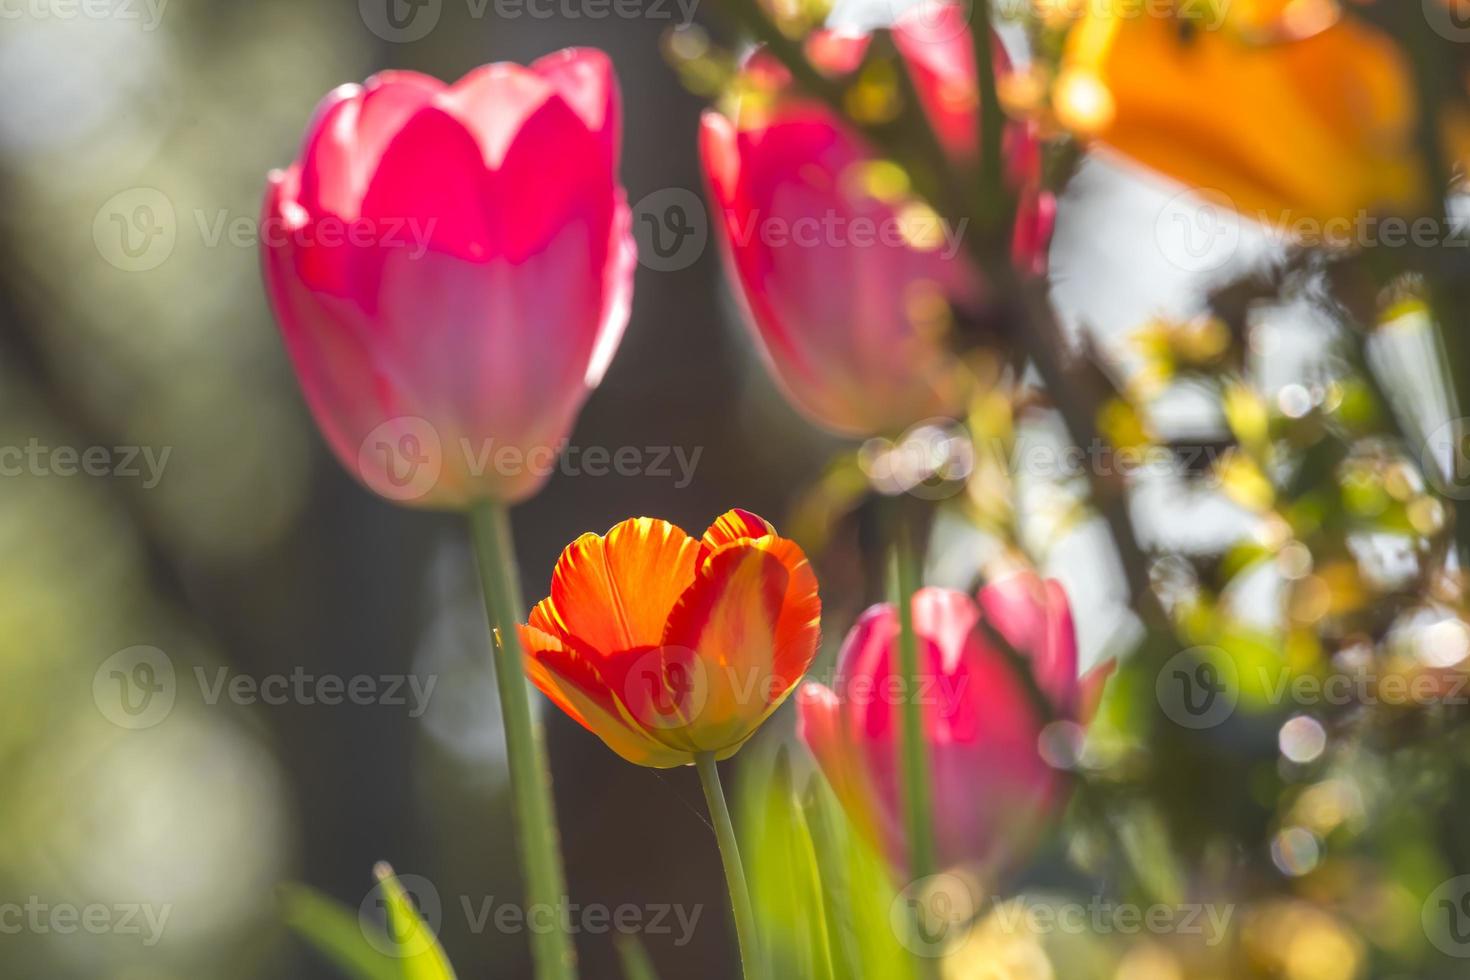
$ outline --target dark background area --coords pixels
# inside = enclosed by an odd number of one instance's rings
[[[6,935],[0,953],[12,977],[325,977],[332,970],[278,924],[276,883],[301,880],[356,908],[368,893],[374,861],[429,879],[443,904],[442,938],[461,976],[529,976],[526,934],[473,933],[461,902],[515,901],[519,891],[483,622],[461,519],[395,508],[368,495],[330,459],[305,410],[263,298],[252,240],[215,236],[221,216],[250,231],[268,168],[288,165],[315,103],[332,86],[387,68],[414,68],[450,81],[489,60],[527,61],[566,45],[597,45],[612,54],[624,89],[624,180],[631,202],[664,188],[701,189],[695,146],[701,102],[683,89],[659,52],[677,7],[636,17],[497,15],[493,2],[477,17],[465,0],[442,0],[436,27],[411,44],[375,37],[355,2],[170,2],[151,28],[145,7],[117,7],[110,18],[27,16],[0,26],[0,76],[7,81],[0,137],[0,384],[5,445],[170,449],[156,487],[137,478],[25,472],[0,480],[0,537],[6,542],[4,658],[0,894],[21,902],[171,905],[161,941],[147,947],[135,936]],[[632,321],[611,371],[582,414],[573,445],[700,450],[694,477],[559,476],[513,515],[528,600],[544,596],[558,551],[577,535],[641,513],[667,518],[695,531],[735,504],[781,519],[798,487],[822,468],[827,444],[776,397],[727,305],[712,241],[687,269],[639,269]],[[716,963],[733,964],[718,859],[692,771],[652,772],[626,764],[558,712],[545,712],[572,897],[580,903],[704,906],[690,943],[643,937],[664,976],[717,976]],[[273,674],[439,676],[428,713],[416,720],[403,705],[237,704],[203,698],[194,668],[262,679]],[[138,731],[118,727],[99,709],[92,683],[109,656],[138,644],[159,648],[176,668],[177,704],[164,720]],[[128,218],[140,189],[164,195],[174,233],[165,258],[148,268],[128,268],[109,243],[114,212]],[[615,975],[611,937],[579,935],[585,977]]]

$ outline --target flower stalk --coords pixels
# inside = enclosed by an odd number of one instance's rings
[[[896,521],[893,555],[893,579],[899,625],[898,658],[905,696],[902,700],[900,725],[904,804],[903,812],[909,852],[909,873],[914,880],[925,878],[935,872],[935,857],[932,785],[929,756],[925,745],[922,707],[915,692],[923,689],[919,675],[917,634],[914,627],[913,602],[919,578],[911,531],[904,515],[899,513]]]
[[[756,934],[754,911],[730,813],[724,794],[713,753],[706,752],[695,755],[695,764],[714,826],[731,900],[732,910],[745,980],[758,980],[764,976]]]
[[[499,502],[481,501],[470,512],[469,517],[488,618],[495,637],[493,657],[505,737],[521,866],[530,905],[557,908],[566,894],[565,876],[554,810],[550,776],[541,730],[533,717],[518,628],[523,611],[508,508]],[[576,975],[574,950],[569,936],[561,927],[532,933],[532,946],[537,980],[572,980]]]

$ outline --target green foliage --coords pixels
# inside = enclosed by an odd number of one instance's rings
[[[740,773],[740,829],[756,913],[770,975],[795,980],[906,980],[914,974],[911,959],[899,942],[890,918],[897,895],[885,861],[858,835],[819,773],[800,780],[784,745],[773,754],[749,751]]]
[[[380,863],[373,871],[379,882],[374,892],[387,912],[387,932],[383,932],[351,909],[304,885],[284,885],[280,893],[285,923],[339,967],[351,980],[455,980],[455,974],[435,935],[388,864]]]

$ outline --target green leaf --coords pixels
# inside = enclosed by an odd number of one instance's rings
[[[433,930],[424,922],[412,900],[387,863],[379,863],[374,869],[387,908],[390,939],[396,946],[401,956],[401,980],[455,980],[455,974]]]
[[[364,921],[358,912],[307,886],[296,884],[283,886],[280,890],[284,922],[340,968],[351,980],[455,980],[455,975],[432,929],[424,922],[409,895],[387,864],[378,864],[373,871],[378,881],[375,893],[387,912],[387,933]]]
[[[636,935],[622,935],[615,941],[626,980],[658,980],[654,967],[645,947]]]
[[[403,980],[400,962],[383,954],[369,942],[356,912],[310,887],[299,884],[281,885],[278,893],[283,911],[283,919],[288,926],[354,980]]]

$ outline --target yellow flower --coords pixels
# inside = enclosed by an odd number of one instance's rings
[[[1380,213],[1411,213],[1426,203],[1425,183],[1415,147],[1416,106],[1409,64],[1390,38],[1323,0],[1258,0],[1216,9],[1201,0],[1180,0],[1173,16],[1150,15],[1151,7],[1123,0],[1089,13],[1069,34],[1053,100],[1060,123],[1184,184],[1226,196],[1241,213],[1279,227]]]

